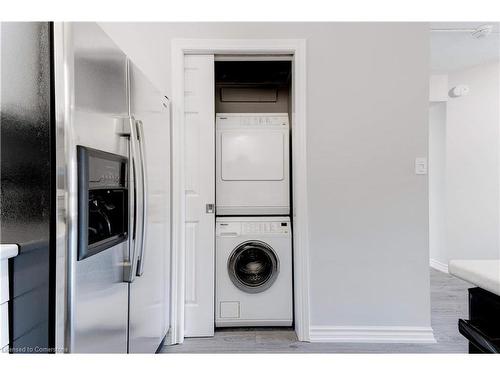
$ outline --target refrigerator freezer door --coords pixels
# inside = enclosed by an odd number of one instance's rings
[[[73,23],[65,25],[65,37],[68,38],[66,51],[68,71],[67,78],[70,100],[73,104],[71,111],[72,148],[80,145],[128,157],[128,139],[119,136],[119,128],[128,116],[127,83],[127,61],[125,55],[95,23]],[[129,245],[127,241],[82,260],[77,260],[75,246],[69,248],[69,290],[70,312],[69,322],[70,352],[114,352],[127,353],[128,311],[128,284],[123,279],[124,265],[128,258]],[[76,179],[76,164],[69,160],[69,179]],[[69,229],[70,235],[75,235],[76,231],[74,227]]]
[[[147,180],[143,185],[146,189],[145,210],[145,228],[144,247],[138,252],[135,262],[140,260],[137,275],[130,285],[129,336],[129,353],[154,353],[167,333],[169,288],[168,283],[169,278],[168,274],[170,254],[170,202],[169,198],[170,154],[170,122],[169,107],[167,101],[134,64],[129,61],[129,78],[131,115],[137,120],[139,126],[143,160],[146,170],[144,175]]]

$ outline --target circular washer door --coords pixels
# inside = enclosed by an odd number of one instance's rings
[[[237,246],[230,255],[228,262],[228,270],[229,276],[235,286],[239,289],[248,293],[259,293],[265,291],[273,284],[277,277],[279,272],[279,260],[273,249],[266,243],[252,239]]]

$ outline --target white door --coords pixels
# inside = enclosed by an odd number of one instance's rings
[[[215,218],[214,209],[207,205],[215,205],[215,123],[214,84],[214,55],[185,55],[184,92],[185,156],[185,195],[186,199],[185,264],[185,337],[214,336],[214,274]]]

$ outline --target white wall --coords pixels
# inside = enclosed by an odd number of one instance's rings
[[[432,74],[430,77],[429,102],[442,102],[448,100],[448,74]]]
[[[428,78],[429,52],[428,25],[423,23],[213,23],[127,24],[107,23],[101,25],[151,78],[170,92],[170,40],[175,37],[192,38],[307,38],[307,97],[308,177],[310,230],[311,274],[311,326],[327,329],[339,326],[365,327],[370,326],[430,326],[427,175],[414,175],[414,157],[427,155]]]
[[[500,170],[500,62],[493,62],[442,75],[448,79],[446,91],[460,84],[469,85],[470,91],[468,95],[456,98],[446,98],[447,102],[431,103],[429,115],[430,136],[429,155],[430,179],[429,183],[430,195],[430,251],[431,265],[445,271],[450,259],[484,259],[500,257]],[[437,87],[441,88],[442,84],[431,78],[431,89],[430,98],[437,100]],[[447,79],[440,79],[441,83]]]
[[[500,191],[499,180],[499,160],[500,88],[500,66],[498,62],[478,66],[449,74],[449,88],[463,83],[470,87],[469,95],[457,98],[450,98],[447,104],[446,182],[447,186],[446,200],[447,214],[447,251],[446,258],[442,260],[446,263],[450,259],[478,259],[499,257],[499,195]]]
[[[446,189],[446,102],[431,102],[429,109],[429,248],[431,261],[431,265],[443,271],[447,271],[447,253],[448,249],[446,245],[446,207],[445,203]],[[444,91],[448,91],[446,86]]]

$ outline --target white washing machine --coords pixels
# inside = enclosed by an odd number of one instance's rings
[[[217,113],[216,118],[216,205],[217,215],[290,215],[290,190],[289,179],[290,173],[289,124],[288,113]]]
[[[215,327],[251,326],[291,326],[293,318],[292,295],[292,237],[290,219],[286,217],[219,217],[216,221],[216,286]]]

